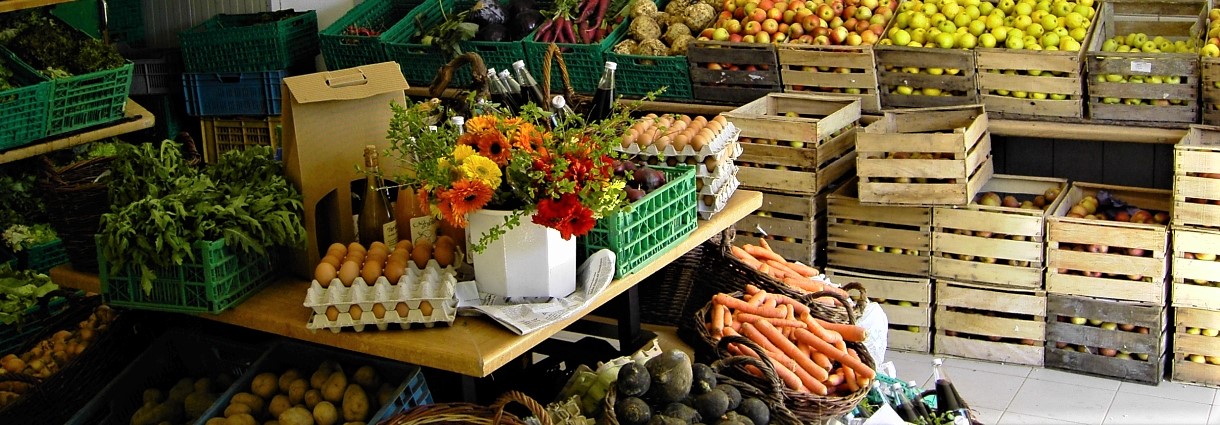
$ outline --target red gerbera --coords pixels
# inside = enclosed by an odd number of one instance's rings
[[[491,199],[493,192],[491,187],[479,180],[464,179],[455,182],[451,188],[438,194],[440,209],[445,220],[456,227],[463,228],[467,225],[466,214],[484,207]]]
[[[575,194],[564,194],[558,200],[550,199],[544,199],[538,203],[538,210],[532,218],[534,223],[558,230],[564,239],[569,239],[574,236],[584,235],[592,229],[595,224],[592,210],[581,204]]]

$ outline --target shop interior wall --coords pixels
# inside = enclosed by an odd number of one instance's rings
[[[996,173],[1067,178],[1075,181],[1141,187],[1172,189],[1174,146],[1165,144],[1064,140],[1010,137],[995,137],[993,141],[993,153]]]
[[[300,10],[318,10],[319,27],[324,27],[332,23],[361,0],[142,0],[143,21],[145,25],[145,35],[148,46],[158,48],[178,47],[178,33],[198,24],[219,13],[235,14],[260,12],[293,8]],[[87,2],[93,2],[98,0],[79,0]]]

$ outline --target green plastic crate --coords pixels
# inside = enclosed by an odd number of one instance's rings
[[[614,53],[613,46],[624,40],[630,38],[629,34],[625,31],[618,34],[604,54],[606,61],[616,62],[617,66],[615,73],[615,94],[627,97],[642,97],[663,87],[666,89],[657,98],[689,100],[693,98],[689,69],[686,56],[655,56],[624,54]],[[662,10],[669,1],[660,1],[657,7]],[[632,19],[628,19],[622,24],[628,27]]]
[[[107,0],[105,4],[107,8],[107,27],[111,42],[125,42],[130,44],[143,42],[145,38],[144,25],[142,9],[142,0]]]
[[[101,292],[110,305],[136,309],[190,313],[219,313],[241,302],[274,279],[272,256],[249,253],[239,253],[234,249],[228,248],[223,240],[196,242],[193,247],[195,260],[181,265],[157,270],[151,293],[146,295],[141,287],[138,266],[130,265],[124,270],[112,270],[99,246],[99,275],[101,279]]]
[[[366,0],[356,6],[332,24],[320,32],[319,37],[320,48],[327,68],[333,70],[383,62],[390,60],[383,45],[388,30],[408,15],[408,13],[424,2],[421,0]],[[380,30],[382,35],[374,37],[348,35],[343,32],[351,25]]]
[[[386,50],[390,59],[399,62],[408,82],[417,85],[429,85],[439,69],[448,62],[439,49],[413,43],[416,35],[443,22],[443,16],[469,9],[476,3],[472,0],[427,0],[393,28],[387,36]],[[521,40],[504,42],[474,41],[462,41],[458,47],[464,52],[473,52],[478,53],[488,68],[503,69],[510,69],[513,62],[526,59],[525,51]],[[449,87],[469,87],[473,81],[470,67],[463,67],[455,72]]]
[[[605,59],[605,54],[627,30],[627,20],[619,25],[598,44],[557,43],[568,71],[571,84],[574,90],[579,93],[593,93],[603,70]],[[522,42],[528,67],[532,75],[543,84],[543,64],[549,44],[534,41],[534,35],[530,35]],[[558,66],[552,63],[551,92],[562,92],[563,85]],[[607,19],[616,15],[629,2],[625,0],[613,0],[606,15]],[[616,72],[616,90],[617,86],[617,70]]]
[[[18,253],[19,264],[21,268],[34,270],[40,273],[48,273],[52,267],[68,263],[69,259],[62,240],[58,239],[36,245]]]
[[[4,48],[0,48],[0,65],[12,70],[14,75],[11,82],[22,86],[0,92],[0,151],[25,145],[47,135],[47,117],[52,84],[41,74],[32,72],[29,68],[12,65],[18,62],[14,55]]]
[[[616,254],[616,279],[635,272],[675,246],[692,233],[697,226],[697,193],[695,189],[695,167],[682,165],[677,167],[651,167],[664,172],[668,182],[660,188],[646,195],[631,205],[629,210],[598,220],[593,229],[579,240],[585,258],[601,249],[609,249]]]
[[[186,72],[256,72],[288,69],[295,72],[312,70],[314,58],[319,52],[316,11],[297,12],[290,10],[286,11],[249,14],[219,14],[179,34],[184,66]],[[274,13],[284,13],[288,16],[271,22],[254,23],[259,19]]]

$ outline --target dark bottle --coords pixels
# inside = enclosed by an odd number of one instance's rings
[[[498,71],[498,77],[502,84],[506,90],[506,95],[511,98],[514,105],[516,105],[518,112],[522,106],[523,106],[529,102],[528,97],[522,92],[520,84],[514,79],[510,71],[506,69]]]
[[[503,108],[507,109],[509,113],[515,115],[518,111],[516,102],[510,95],[507,88],[496,72],[494,68],[489,68],[487,75],[487,82],[492,102],[499,104]]]
[[[573,110],[568,106],[565,98],[561,95],[554,95],[550,102],[550,111],[551,113],[550,120],[552,128],[557,128],[564,125],[576,116]]]
[[[517,81],[521,86],[522,93],[529,98],[529,100],[539,107],[544,109],[548,108],[549,102],[544,96],[542,89],[526,67],[524,61],[519,60],[512,64]]]
[[[378,240],[389,246],[394,246],[398,239],[395,215],[385,192],[382,188],[384,185],[379,174],[379,159],[375,145],[367,145],[364,150],[364,154],[366,178],[366,187],[362,198],[363,202],[361,210],[357,220],[360,243],[367,247]]]
[[[614,92],[615,80],[614,75],[617,64],[613,62],[606,61],[604,67],[603,73],[600,79],[591,106],[586,116],[586,122],[591,122],[603,120],[611,116],[613,112],[613,106],[615,102],[615,96]]]
[[[950,414],[955,425],[964,425],[973,422],[973,418],[970,413],[968,405],[963,400],[944,369],[942,359],[936,358],[932,360],[933,366],[932,375],[923,387],[934,389],[937,397],[937,415]]]

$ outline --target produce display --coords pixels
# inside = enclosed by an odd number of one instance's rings
[[[213,378],[206,377],[190,378],[183,378],[168,388],[147,388],[142,392],[143,405],[131,416],[130,425],[157,425],[165,423],[193,423],[206,413],[222,393],[234,383],[235,377],[223,373]]]
[[[894,6],[897,2],[890,0],[794,0],[790,2],[766,0],[727,0],[722,5],[721,12],[711,31],[704,31],[700,36],[710,40],[755,43],[792,43],[818,45],[843,45],[854,46],[875,44],[880,40],[889,21],[895,15]]]
[[[856,350],[847,346],[844,342],[863,342],[866,337],[865,329],[855,325],[829,322],[812,316],[808,306],[788,296],[768,293],[752,285],[747,285],[744,297],[738,298],[722,293],[715,295],[711,305],[708,331],[714,339],[732,335],[745,337],[759,345],[771,360],[776,373],[788,390],[819,395],[847,396],[863,388],[870,388],[876,372],[864,362]],[[729,345],[729,352],[735,355],[757,356],[751,349],[735,343]]]
[[[717,116],[711,119],[701,116],[677,115],[665,114],[660,116],[650,113],[639,119],[623,133],[621,150],[637,153],[644,152],[650,155],[680,155],[688,157],[684,160],[697,162],[698,158],[689,158],[693,155],[704,156],[709,155],[728,125],[727,119],[722,116]],[[716,163],[706,164],[710,170],[716,168]]]
[[[1013,49],[1079,51],[1088,34],[1090,21],[1097,11],[1093,0],[1068,1],[1064,0],[1003,0],[995,4],[988,1],[968,0],[960,2],[956,0],[909,0],[899,5],[894,27],[887,36],[888,44],[916,47],[971,49],[975,47],[996,47]]]
[[[1185,252],[1182,257],[1189,260],[1214,261],[1217,261],[1217,255],[1213,253],[1199,253]],[[1216,277],[1216,280],[1210,280],[1193,278],[1185,280],[1186,282],[1195,285],[1220,287],[1220,277]]]
[[[759,238],[760,245],[745,244],[741,246],[732,246],[731,249],[734,256],[761,273],[768,275],[782,282],[797,291],[812,293],[826,291],[835,292],[847,298],[847,293],[841,289],[830,284],[821,278],[822,273],[818,269],[796,262],[790,262],[771,249],[766,238]],[[823,300],[833,300],[833,298],[827,297]]]
[[[670,0],[662,11],[658,10],[656,4],[651,1],[635,0],[630,12],[632,20],[628,28],[627,38],[617,43],[613,48],[614,53],[650,56],[678,56],[685,55],[689,42],[695,39],[694,35],[704,31],[716,17],[716,10],[712,5],[696,0]]]
[[[413,264],[417,270],[426,268],[432,259],[441,268],[447,268],[453,265],[459,254],[456,242],[450,236],[442,235],[434,242],[427,240],[419,240],[413,245],[410,240],[405,239],[398,242],[391,252],[385,243],[374,242],[367,249],[356,241],[346,246],[339,243],[332,244],[315,269],[314,279],[325,289],[336,280],[344,286],[351,287],[358,277],[368,284],[383,276],[391,283],[397,283],[407,272],[408,267]]]
[[[234,395],[225,408],[223,417],[214,417],[207,420],[206,425],[314,425],[329,425],[367,422],[371,416],[395,397],[395,389],[390,383],[382,382],[379,371],[369,365],[361,366],[355,370],[344,370],[343,366],[327,359],[312,371],[306,370],[290,369],[274,372],[264,372],[254,376],[249,385]]]
[[[626,14],[626,9],[619,11],[617,15],[610,14],[610,5],[613,0],[561,0],[556,3],[553,14],[540,24],[534,36],[533,41],[541,42],[592,44],[600,42],[622,23]],[[648,0],[638,3],[650,3]]]
[[[1102,45],[1102,52],[1137,53],[1199,53],[1198,45],[1194,39],[1178,40],[1174,41],[1162,36],[1150,36],[1144,33],[1132,33],[1124,35],[1118,35],[1104,41]],[[1179,75],[1134,75],[1112,74],[1098,74],[1093,77],[1097,82],[1143,84],[1167,84],[1171,85],[1194,84],[1194,82]],[[1101,104],[1147,105],[1158,106],[1179,105],[1186,104],[1187,100],[1179,99],[1157,99],[1102,97]]]
[[[27,10],[0,15],[0,43],[38,71],[53,79],[88,74],[96,71],[118,68],[125,65],[126,61],[115,48],[98,39],[93,39],[53,18],[45,11],[38,9]]]
[[[985,192],[978,194],[972,204],[978,205],[1025,209],[1035,209],[1044,211],[1050,207],[1062,191],[1062,187],[1053,187],[1046,190],[1044,194],[1038,195],[1028,199],[1020,199],[1014,194],[1002,194],[995,192]],[[986,231],[975,231],[963,229],[945,229],[945,231],[960,235],[987,238],[998,238],[1019,241],[1029,240],[1029,236],[1021,235],[1008,235]],[[946,252],[941,254],[946,258],[955,258],[966,261],[975,261],[983,263],[997,263],[997,258],[979,256],[968,254],[953,254]],[[1010,265],[1021,267],[1029,267],[1031,262],[1024,260],[1009,259],[1003,261]]]
[[[27,351],[20,354],[10,353],[0,358],[0,373],[20,373],[44,379],[54,375],[78,357],[102,334],[107,332],[116,315],[108,306],[102,305],[95,308],[88,318],[80,322],[77,328],[59,330],[47,338],[40,341]],[[9,382],[0,387],[0,407],[10,404],[19,398],[30,387],[17,382]]]
[[[1078,325],[1095,327],[1109,331],[1120,331],[1138,334],[1148,334],[1151,330],[1147,327],[1130,324],[1109,322],[1081,317],[1058,315],[1056,321]],[[1074,345],[1063,342],[1054,342],[1057,349],[1073,349],[1082,353],[1087,353],[1122,359],[1136,359],[1144,361],[1149,360],[1149,353],[1134,353],[1109,347],[1093,347],[1082,345]],[[1199,328],[1187,328],[1194,329],[1196,334],[1202,333]],[[1213,337],[1216,331],[1209,330]]]
[[[15,270],[6,264],[0,264],[0,324],[7,326],[20,324],[24,314],[37,304],[41,298],[60,288],[47,275],[28,270]]]
[[[1220,365],[1220,356],[1193,354],[1185,354],[1185,360],[1196,363],[1205,363],[1215,365]],[[1186,327],[1185,332],[1190,335],[1200,335],[1208,337],[1215,337],[1220,336],[1220,330],[1207,328],[1193,327]],[[1148,355],[1142,354],[1141,360]],[[1146,334],[1146,327],[1144,331]]]
[[[542,21],[542,16],[535,6],[533,0],[518,0],[510,1],[505,5],[496,0],[479,0],[472,6],[466,20],[479,26],[474,35],[474,40],[498,42],[520,40],[534,30]]]
[[[1208,24],[1206,36],[1206,40],[1199,50],[1201,56],[1208,57],[1220,57],[1220,8],[1211,8],[1208,13]],[[1220,89],[1220,82],[1218,82],[1216,87]]]
[[[669,350],[642,362],[630,362],[620,367],[614,384],[617,398],[614,406],[615,416],[619,423],[630,425],[685,423],[702,423],[730,425],[764,425],[771,422],[771,412],[765,401],[754,397],[744,397],[736,387],[719,382],[715,370],[706,364],[694,363],[683,351]]]
[[[1112,221],[1145,224],[1167,225],[1169,218],[1168,212],[1162,211],[1151,211],[1128,205],[1123,201],[1112,196],[1107,191],[1098,191],[1097,196],[1089,195],[1084,196],[1079,202],[1072,206],[1066,216],[1103,221]],[[1100,244],[1078,244],[1060,243],[1060,249],[1103,254],[1115,254],[1138,257],[1150,257],[1154,254],[1149,250],[1140,248],[1116,247]],[[1092,277],[1111,277],[1150,282],[1155,279],[1151,276],[1129,275],[1124,276],[1096,271],[1079,271],[1060,268],[1058,274],[1076,274]]]

